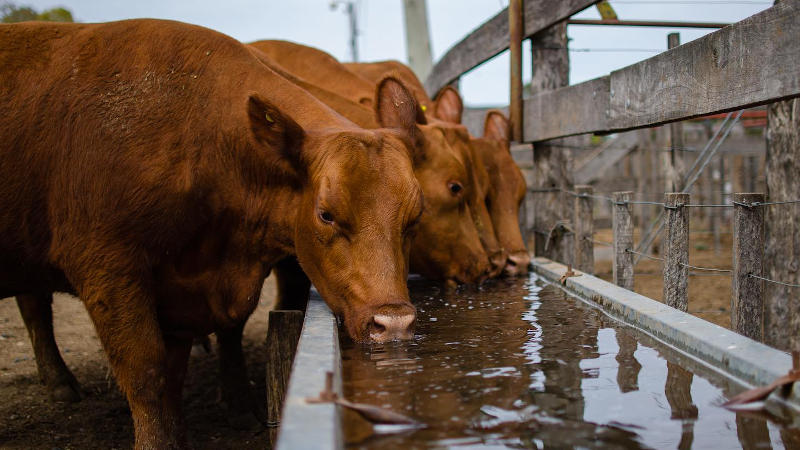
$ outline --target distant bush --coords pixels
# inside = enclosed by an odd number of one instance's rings
[[[68,9],[62,7],[58,7],[46,10],[39,13],[31,7],[27,6],[19,6],[9,2],[0,3],[0,22],[7,23],[13,23],[27,21],[37,21],[70,22],[74,22],[72,14]]]

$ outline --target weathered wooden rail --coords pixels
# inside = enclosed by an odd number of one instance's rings
[[[434,95],[443,87],[455,81],[467,72],[509,48],[509,13],[507,7],[452,47],[434,66],[431,73],[425,82],[425,87],[429,94]],[[601,0],[586,0],[532,1],[524,2],[522,39],[527,38],[543,30],[600,1]]]
[[[790,62],[800,58],[800,2],[790,1],[778,4],[758,14],[698,39],[602,77],[582,83],[538,94],[524,101],[524,142],[534,142],[587,133],[607,133],[649,127],[711,114],[730,111],[800,96],[800,71]],[[429,94],[433,96],[443,87],[509,47],[508,11],[504,10],[477,29],[448,51],[434,67],[425,84]],[[543,0],[529,0],[524,3],[524,39],[598,2],[577,0],[559,2],[557,7]]]

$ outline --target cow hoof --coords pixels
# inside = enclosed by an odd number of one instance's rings
[[[230,413],[226,416],[229,426],[234,429],[244,431],[254,431],[262,429],[263,425],[253,413],[247,412],[242,413]]]
[[[52,400],[58,402],[77,402],[81,400],[81,395],[78,386],[67,383],[62,384],[51,387],[49,393]]]

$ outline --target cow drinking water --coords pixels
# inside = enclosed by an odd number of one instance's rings
[[[356,341],[381,341],[408,337],[415,315],[406,287],[410,236],[423,208],[422,190],[411,172],[416,102],[391,84],[383,92],[382,129],[362,130],[267,68],[236,40],[204,28],[167,21],[135,20],[104,24],[30,24],[0,25],[0,211],[0,295],[18,295],[30,334],[49,324],[49,292],[62,291],[76,293],[86,306],[116,378],[131,407],[137,448],[186,447],[180,397],[192,337],[239,326],[254,309],[262,282],[275,264],[293,255]],[[69,377],[54,377],[59,386],[71,390]],[[66,366],[51,368],[63,375]]]

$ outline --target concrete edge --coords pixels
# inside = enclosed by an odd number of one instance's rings
[[[566,290],[589,302],[596,304],[612,316],[649,334],[669,345],[700,360],[718,371],[746,385],[755,386],[765,385],[786,374],[792,367],[790,355],[684,312],[677,310],[659,302],[582,272],[574,271],[578,276],[566,278]],[[538,256],[533,261],[534,271],[546,279],[557,283],[567,270],[566,266]],[[800,412],[800,383],[796,383],[789,396],[783,400],[796,412]]]
[[[337,406],[332,403],[307,403],[306,398],[316,398],[325,388],[326,371],[334,372],[334,391],[342,396],[341,361],[337,323],[335,317],[316,290],[312,289],[305,316],[302,332],[299,340],[284,404],[276,448],[280,450],[316,450],[339,449],[344,447],[340,414]]]

